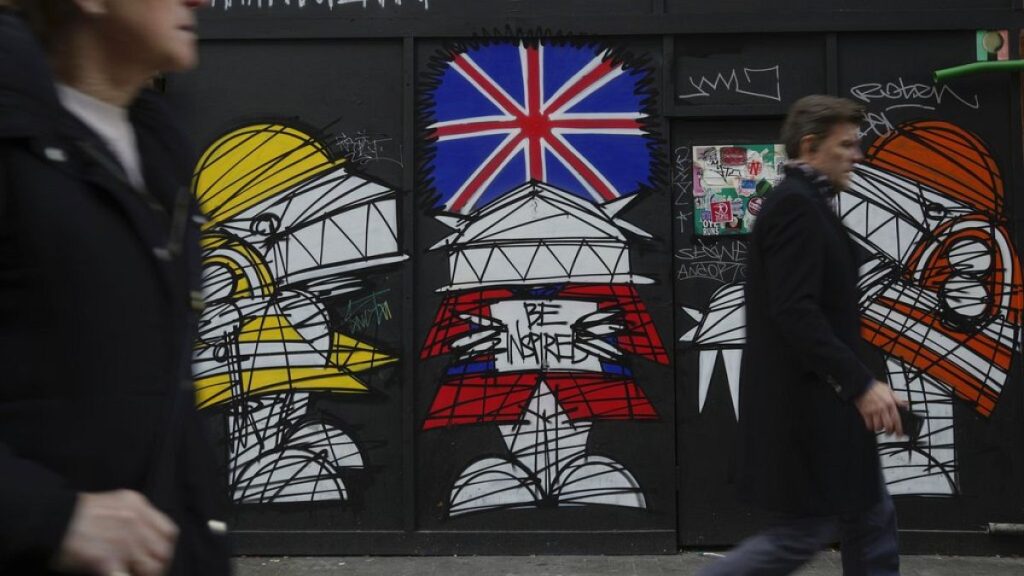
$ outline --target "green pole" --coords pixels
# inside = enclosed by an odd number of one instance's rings
[[[967,75],[986,72],[1009,71],[1014,71],[1024,69],[1024,60],[1007,60],[1005,61],[994,61],[978,62],[937,70],[934,73],[933,77],[935,82],[943,82],[955,78]]]

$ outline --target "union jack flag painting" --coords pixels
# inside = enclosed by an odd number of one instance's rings
[[[653,136],[644,123],[648,117],[649,95],[643,90],[649,80],[647,71],[627,66],[613,58],[608,50],[593,46],[519,41],[488,44],[450,52],[433,88],[429,90],[427,132],[433,148],[425,166],[436,195],[436,206],[448,212],[467,214],[528,181],[542,181],[597,203],[604,203],[650,187],[657,156]]]

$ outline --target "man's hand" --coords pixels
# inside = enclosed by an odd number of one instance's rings
[[[863,418],[867,429],[873,432],[884,431],[898,436],[903,434],[900,416],[898,410],[899,405],[906,406],[907,402],[896,396],[889,386],[881,381],[875,380],[869,386],[865,392],[855,399],[855,404]]]
[[[127,489],[101,493],[79,493],[73,514],[53,567],[63,571],[109,576],[113,574],[130,574],[134,576],[160,576],[168,570],[173,556],[178,529],[168,517],[158,510],[141,494]]]

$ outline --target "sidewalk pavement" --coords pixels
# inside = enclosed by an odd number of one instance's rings
[[[339,574],[349,576],[679,576],[693,574],[719,554],[688,552],[674,555],[648,556],[522,556],[418,557],[240,557],[235,562],[237,576],[296,576],[310,574]],[[1024,576],[1024,558],[979,557],[903,556],[901,562],[901,576]],[[821,576],[842,574],[839,553],[828,552],[820,555],[809,565],[799,572],[797,576]]]

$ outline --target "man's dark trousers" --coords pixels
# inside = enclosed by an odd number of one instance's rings
[[[769,576],[790,574],[807,562],[825,546],[836,541],[840,542],[844,576],[899,576],[898,538],[893,501],[883,486],[881,502],[863,512],[836,516],[812,517],[788,517],[766,530],[742,542],[723,558],[714,562],[700,572],[700,576]]]

